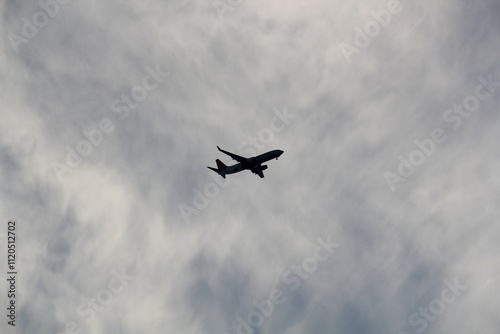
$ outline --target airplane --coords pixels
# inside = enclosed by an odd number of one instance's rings
[[[221,149],[217,146],[218,150],[230,156],[230,157],[235,160],[239,163],[232,166],[226,166],[222,161],[218,159],[216,160],[217,168],[206,167],[216,172],[224,178],[228,174],[234,174],[247,169],[260,176],[260,178],[264,178],[263,171],[269,167],[261,164],[272,159],[277,159],[285,152],[281,150],[274,150],[251,158],[247,158],[225,151]]]

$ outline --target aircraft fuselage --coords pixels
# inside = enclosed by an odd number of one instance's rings
[[[253,169],[257,167],[263,163],[273,159],[276,159],[282,155],[285,152],[281,150],[274,150],[262,154],[255,157],[250,158],[245,162],[241,162],[231,166],[226,166],[226,174],[233,174],[247,169],[249,170]]]

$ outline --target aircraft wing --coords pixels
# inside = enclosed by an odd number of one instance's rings
[[[263,170],[267,169],[267,166],[265,165],[263,166],[259,165],[256,167],[251,169],[251,171],[255,174],[259,175],[261,177],[259,178],[264,178]]]
[[[248,159],[244,157],[242,157],[233,153],[231,153],[227,151],[220,149],[217,145],[218,150],[228,155],[233,159],[239,162],[246,162]]]

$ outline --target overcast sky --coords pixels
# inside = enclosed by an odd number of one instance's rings
[[[1,2],[1,50],[0,195],[2,290],[2,333],[187,333],[191,334],[284,333],[414,334],[419,333],[498,333],[500,287],[498,205],[500,198],[499,118],[500,92],[500,3],[496,1],[299,1],[195,0],[97,1],[61,0],[23,1],[5,0]],[[276,149],[285,150],[279,160],[269,161],[263,180],[247,170],[224,179],[206,168],[220,159],[227,164],[235,163],[215,146],[247,157]],[[17,221],[17,327],[7,325],[6,236],[8,219]]]

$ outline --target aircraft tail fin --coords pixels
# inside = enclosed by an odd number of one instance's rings
[[[227,167],[221,160],[217,159],[216,162],[217,166],[219,170],[223,169]]]
[[[221,162],[220,161],[221,160],[217,160],[217,162],[218,168],[215,168],[207,166],[207,168],[208,168],[216,172],[225,179],[226,177],[225,178],[226,173],[222,171],[221,165],[219,165],[219,161],[224,167],[226,166]]]

